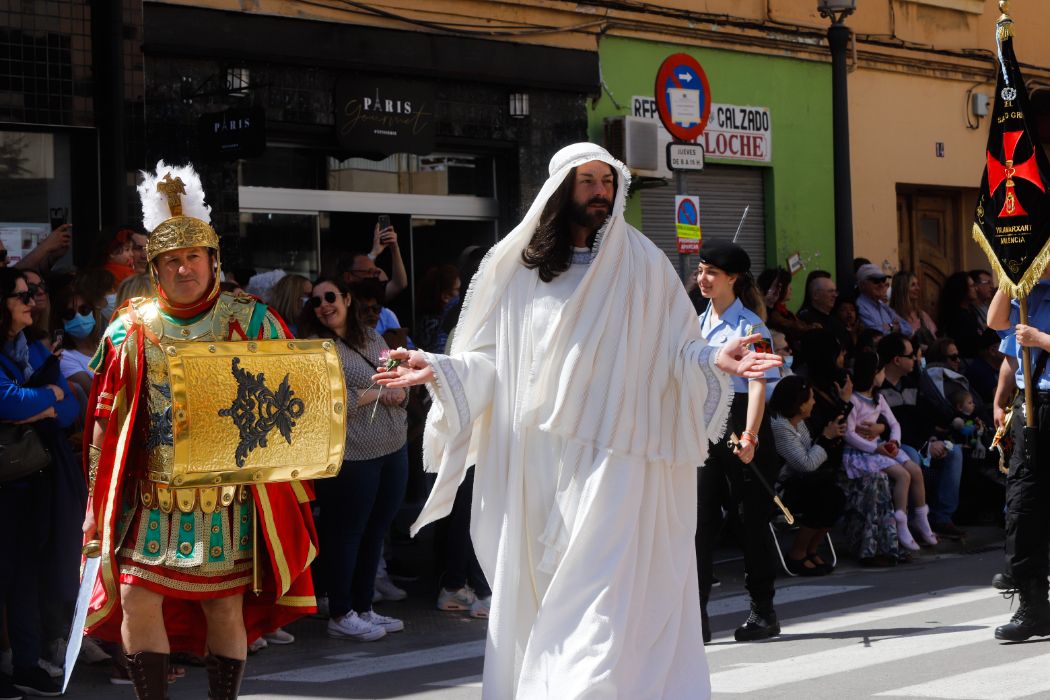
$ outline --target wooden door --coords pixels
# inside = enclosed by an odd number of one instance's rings
[[[918,275],[922,291],[922,306],[932,315],[936,313],[937,301],[945,280],[951,274],[961,269],[962,233],[959,227],[960,198],[958,192],[949,190],[921,189],[903,189],[898,187],[898,210],[899,244],[902,268],[914,271]]]

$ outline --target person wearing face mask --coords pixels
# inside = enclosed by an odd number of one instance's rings
[[[89,366],[92,356],[97,348],[102,329],[99,312],[86,302],[84,297],[74,293],[60,316],[64,335],[63,346],[64,350],[60,359],[60,370],[70,383],[78,388],[83,394],[77,393],[78,399],[85,401],[90,393],[93,374]]]
[[[792,369],[794,358],[793,351],[783,332],[774,330],[772,333],[773,353],[783,358],[783,366],[779,369],[781,378],[793,375]],[[770,397],[772,393],[772,387],[767,391]]]

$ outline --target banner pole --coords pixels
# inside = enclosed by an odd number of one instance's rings
[[[1027,346],[1022,346],[1022,365],[1024,382],[1026,422],[1026,426],[1030,428],[1035,426],[1034,393],[1031,374],[1031,349]],[[1019,306],[1020,323],[1027,326],[1029,324],[1027,304],[1027,298],[1023,295],[1018,298]]]

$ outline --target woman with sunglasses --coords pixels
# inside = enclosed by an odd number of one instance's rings
[[[0,609],[6,608],[13,659],[13,678],[0,674],[0,691],[11,693],[2,697],[18,697],[14,688],[36,695],[58,695],[61,687],[37,664],[41,649],[40,587],[51,578],[44,567],[50,567],[66,579],[63,594],[76,591],[79,542],[74,522],[74,550],[65,552],[68,562],[53,561],[57,552],[44,544],[55,540],[56,530],[53,493],[56,464],[48,469],[20,479],[4,481],[0,474],[0,528],[11,535],[0,568]],[[29,343],[24,332],[33,322],[32,310],[35,303],[23,273],[15,268],[3,268],[0,275],[0,421],[31,423],[45,446],[54,456],[64,435],[61,431],[76,420],[78,408],[65,381],[58,372],[49,347],[42,342]],[[83,510],[86,494],[80,477],[79,511]],[[37,387],[25,386],[32,376]]]
[[[60,368],[63,375],[71,385],[83,391],[83,401],[90,393],[93,374],[89,367],[90,360],[98,347],[100,337],[105,328],[101,321],[100,312],[90,304],[84,296],[75,291],[67,299],[58,320],[63,333],[63,351],[60,361]],[[78,399],[82,396],[77,391]]]
[[[342,469],[337,477],[316,482],[317,497],[321,513],[319,533],[323,558],[320,566],[329,601],[328,636],[371,642],[405,627],[401,620],[376,613],[372,608],[375,580],[384,539],[404,497],[408,475],[406,442],[407,420],[407,390],[376,387],[371,378],[388,346],[380,335],[362,322],[355,299],[341,280],[322,277],[314,282],[312,294],[299,320],[300,337],[335,338],[347,389],[346,444]]]

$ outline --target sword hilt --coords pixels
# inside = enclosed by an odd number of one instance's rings
[[[90,541],[83,545],[82,550],[83,555],[89,558],[98,558],[101,554],[101,541],[97,539]]]

